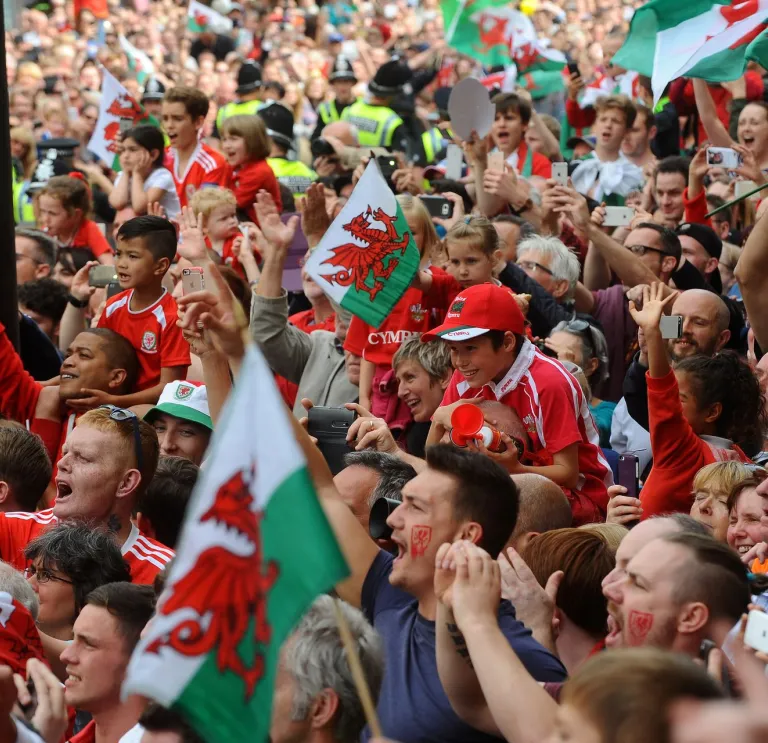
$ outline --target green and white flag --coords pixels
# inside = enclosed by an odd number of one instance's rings
[[[749,60],[754,60],[764,67],[768,65],[768,0],[732,0],[732,4],[701,0],[650,0],[636,11],[631,21],[628,38],[613,60],[614,64],[651,77],[655,102],[660,99],[667,84],[674,79],[683,76],[702,78],[711,82],[721,82],[736,79],[742,75]]]
[[[305,264],[306,271],[331,299],[370,325],[378,328],[411,284],[419,265],[420,257],[415,241],[398,202],[381,173],[375,159],[371,159],[349,199]]]
[[[487,66],[506,65],[514,61],[521,74],[533,70],[562,70],[567,60],[561,52],[546,48],[538,38],[531,19],[523,13],[513,8],[508,0],[441,0],[447,43],[457,51],[472,57]]]
[[[211,451],[188,506],[180,542],[157,612],[132,656],[123,687],[123,695],[141,694],[180,712],[206,742],[217,743],[248,741],[267,743],[272,696],[281,645],[313,600],[348,575],[348,568],[314,490],[301,449],[293,435],[289,419],[266,362],[255,347],[249,348],[222,418],[213,435]]]
[[[149,56],[144,52],[136,47],[123,35],[119,35],[118,40],[123,51],[126,55],[130,70],[133,71],[139,84],[143,85],[147,77],[153,75],[155,71],[154,65]]]
[[[530,94],[533,100],[537,100],[551,94],[565,90],[565,81],[561,70],[533,70],[522,74],[518,77],[518,85],[525,88]]]
[[[230,19],[202,3],[195,0],[190,0],[187,13],[188,19],[187,29],[195,33],[200,33],[207,30],[225,34],[232,30],[233,24]]]
[[[120,170],[119,162],[117,140],[121,131],[121,125],[131,127],[144,123],[156,125],[156,123],[132,97],[108,70],[102,68],[102,84],[98,120],[87,148],[101,159],[106,165],[114,170]]]

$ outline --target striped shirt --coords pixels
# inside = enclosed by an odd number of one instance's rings
[[[53,508],[37,512],[12,512],[0,513],[0,558],[19,570],[23,570],[28,564],[23,553],[27,544],[50,527],[58,523],[58,519],[53,513]],[[128,537],[121,547],[121,553],[130,567],[132,583],[151,585],[158,574],[174,556],[174,552],[160,543],[142,534],[133,523]]]
[[[534,455],[545,452],[550,457],[574,444],[578,444],[578,481],[575,488],[563,488],[573,511],[573,525],[605,520],[608,499],[607,488],[613,484],[612,472],[599,447],[599,433],[579,383],[558,361],[541,353],[529,340],[522,345],[514,363],[499,382],[487,384],[480,389],[472,389],[458,370],[454,372],[441,404],[445,406],[464,398],[482,397],[488,400],[496,400],[516,411],[527,431]]]

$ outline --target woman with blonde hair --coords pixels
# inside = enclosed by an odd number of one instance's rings
[[[25,127],[19,126],[11,129],[10,133],[11,151],[12,157],[16,158],[20,163],[22,167],[22,175],[24,180],[30,179],[34,171],[37,164],[37,154],[36,141],[32,133]]]

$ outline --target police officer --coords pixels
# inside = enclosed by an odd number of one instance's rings
[[[435,115],[436,122],[422,134],[421,138],[425,159],[425,164],[429,165],[438,162],[444,158],[447,146],[453,140],[454,135],[450,127],[450,116],[447,111],[450,94],[452,89],[448,87],[441,87],[434,91],[434,101],[437,111]]]
[[[294,148],[293,122],[293,113],[286,107],[279,103],[273,103],[257,111],[259,116],[264,120],[270,140],[270,157],[266,159],[278,181],[289,189],[294,198],[302,197],[308,188],[317,178],[317,174],[302,162],[288,159],[288,152]]]
[[[343,111],[357,100],[353,93],[353,89],[358,81],[351,64],[344,56],[337,56],[329,76],[329,81],[334,92],[334,100],[322,103],[318,108],[318,122],[311,139],[315,139],[321,136],[322,128],[341,119]]]
[[[341,118],[355,125],[358,131],[358,138],[361,147],[382,147],[407,153],[420,148],[420,143],[411,142],[411,136],[401,117],[391,109],[392,102],[408,83],[412,74],[408,66],[399,60],[391,60],[380,67],[368,87],[370,93],[365,100],[359,100],[344,109]]]
[[[154,117],[160,122],[161,116],[162,101],[166,91],[165,85],[158,79],[154,77],[149,77],[146,82],[142,96],[141,103],[146,113]]]
[[[219,109],[216,120],[217,133],[225,119],[235,115],[254,115],[263,104],[260,99],[262,80],[262,73],[261,68],[256,62],[246,61],[241,66],[238,72],[236,94],[237,100],[229,103]]]

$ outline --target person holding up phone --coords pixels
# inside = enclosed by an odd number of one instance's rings
[[[646,339],[649,368],[647,374],[649,419],[654,465],[641,493],[643,518],[674,511],[688,513],[691,507],[693,479],[700,468],[717,461],[733,460],[750,462],[748,453],[754,454],[762,448],[762,432],[766,427],[763,396],[756,378],[747,364],[734,353],[724,351],[714,356],[694,355],[678,360],[673,370],[668,359],[666,345],[659,326],[664,309],[677,297],[675,292],[664,297],[664,286],[657,282],[644,288],[642,309],[638,310],[634,302],[629,302],[629,311]]]

